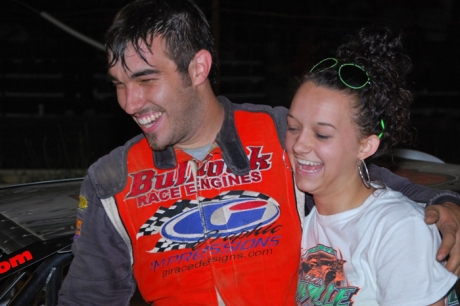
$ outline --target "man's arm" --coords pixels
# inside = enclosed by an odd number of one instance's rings
[[[428,224],[436,224],[442,235],[442,243],[437,253],[436,257],[438,261],[447,260],[446,268],[458,276],[460,276],[460,207],[454,203],[450,202],[446,202],[440,205],[431,205],[426,208],[425,213],[425,222]]]
[[[60,290],[58,305],[117,305],[124,306],[128,305],[136,287],[132,274],[130,255],[127,246],[110,221],[99,199],[95,196],[92,185],[87,176],[82,185],[81,194],[87,201],[87,207],[84,200],[81,199],[78,211],[77,234],[72,246],[74,257],[67,275]]]
[[[369,169],[372,180],[376,180],[384,182],[391,189],[399,191],[416,202],[428,204],[425,213],[425,222],[428,224],[436,224],[442,236],[442,243],[436,255],[437,260],[441,261],[448,258],[446,268],[460,277],[460,195],[454,192],[447,190],[438,190],[422,186],[411,182],[406,178],[401,177],[384,168],[373,165],[370,165]]]
[[[387,186],[394,190],[399,191],[409,198],[416,202],[430,205],[433,204],[439,204],[447,202],[452,202],[460,206],[460,195],[454,192],[447,190],[439,190],[419,185],[411,182],[406,178],[397,175],[385,168],[374,165],[370,165],[369,168],[371,179],[384,182]]]

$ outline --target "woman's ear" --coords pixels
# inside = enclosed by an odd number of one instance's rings
[[[197,52],[194,57],[189,66],[189,73],[191,81],[193,85],[200,85],[205,82],[208,78],[211,69],[212,63],[212,57],[209,51],[203,49]]]
[[[379,146],[380,142],[380,140],[377,135],[370,135],[360,141],[360,149],[358,157],[359,159],[363,160],[370,156],[372,156],[377,150]]]

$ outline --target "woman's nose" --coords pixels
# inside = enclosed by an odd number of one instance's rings
[[[298,154],[302,154],[310,152],[312,149],[312,145],[311,136],[306,132],[302,132],[296,140],[292,148],[293,152],[297,153]]]

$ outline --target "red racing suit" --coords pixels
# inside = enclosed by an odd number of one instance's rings
[[[132,290],[126,283],[133,283],[126,267],[132,271],[143,298],[154,305],[290,305],[294,303],[301,236],[301,219],[304,215],[304,194],[295,192],[292,173],[286,166],[283,158],[286,109],[251,105],[236,106],[224,98],[219,98],[225,109],[224,124],[205,160],[198,161],[183,151],[170,147],[163,151],[152,151],[144,137],[138,137],[99,161],[89,169],[88,176],[83,184],[78,226],[78,236],[73,245],[75,256],[69,275],[72,280],[63,284],[63,291],[81,291],[81,283],[76,278],[101,278],[100,285],[88,280],[85,291],[98,287],[105,299],[104,304],[127,305],[127,296]],[[114,241],[122,251],[114,250],[106,241],[116,235],[122,238]],[[113,283],[111,287],[126,290],[125,294],[106,289],[103,279]],[[112,251],[102,250],[101,244]],[[96,214],[92,206],[99,206]]]
[[[155,305],[294,305],[300,253],[301,225],[305,213],[304,208],[312,205],[311,198],[299,192],[294,186],[292,174],[284,163],[283,148],[286,125],[286,108],[250,105],[236,105],[219,96],[220,103],[225,107],[225,117],[222,127],[210,151],[204,160],[198,161],[185,152],[171,147],[161,151],[152,151],[144,137],[140,135],[101,159],[91,166],[82,185],[75,240],[71,248],[75,256],[60,292],[59,305],[127,305],[137,285],[144,299]],[[376,177],[393,183],[390,187],[403,192],[414,200],[414,195],[431,201],[444,197],[455,197],[454,193],[434,191],[411,184],[406,180],[392,175],[386,170],[379,168]]]

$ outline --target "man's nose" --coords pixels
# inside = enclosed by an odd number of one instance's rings
[[[118,93],[118,97],[120,104],[126,113],[130,115],[134,115],[135,114],[141,110],[145,103],[145,102],[142,91],[137,88],[134,86],[126,86],[126,87],[123,93],[119,94]]]

